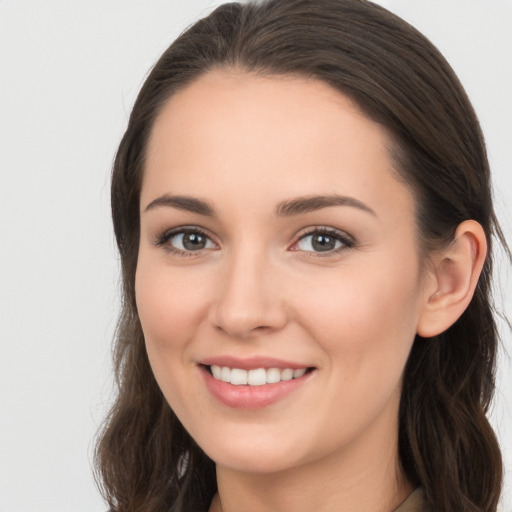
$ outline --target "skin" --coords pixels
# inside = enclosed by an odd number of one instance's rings
[[[400,473],[397,452],[398,411],[403,370],[417,331],[430,326],[425,319],[439,299],[438,283],[424,267],[418,251],[414,197],[410,189],[396,178],[385,129],[363,116],[350,100],[320,81],[295,77],[263,77],[234,70],[218,70],[208,73],[170,99],[156,121],[149,143],[141,197],[141,236],[136,279],[137,304],[151,366],[164,395],[192,437],[216,463],[219,490],[210,511],[332,511],[389,512],[395,509],[413,489]],[[300,388],[272,405],[252,411],[222,405],[206,388],[198,363],[205,358],[222,355],[242,358],[259,355],[294,361],[315,369]],[[368,209],[352,205],[330,206],[295,215],[275,216],[276,204],[299,197],[336,194],[351,197]],[[179,235],[162,242],[162,233],[182,226],[200,228],[209,238],[206,247],[186,255],[170,251],[182,248]],[[334,228],[354,242],[338,251],[314,252],[307,234],[318,227]],[[187,196],[206,201],[215,211],[215,217],[153,202],[165,194]],[[460,244],[473,263],[480,253],[465,230]],[[445,280],[447,294],[457,279]]]

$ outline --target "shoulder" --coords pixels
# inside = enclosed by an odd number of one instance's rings
[[[409,496],[394,512],[428,512],[427,506],[425,501],[423,492],[421,488],[416,488]]]

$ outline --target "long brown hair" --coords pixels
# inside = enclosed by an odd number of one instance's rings
[[[181,425],[161,393],[150,369],[135,302],[134,284],[139,240],[139,200],[147,141],[156,118],[170,96],[213,68],[232,67],[257,73],[279,75],[293,74],[320,79],[351,98],[372,120],[388,128],[394,143],[392,151],[398,173],[410,186],[416,198],[419,237],[425,252],[451,239],[458,224],[472,218],[483,226],[490,246],[494,237],[505,243],[493,211],[488,163],[483,136],[473,109],[454,72],[436,48],[413,27],[381,7],[364,0],[269,0],[261,2],[225,4],[187,30],[166,50],[152,70],[139,93],[115,159],[112,178],[112,211],[116,238],[121,257],[123,285],[123,303],[117,331],[114,357],[118,394],[98,440],[96,458],[100,486],[113,512],[206,511],[216,488],[215,467]],[[399,426],[400,462],[408,480],[423,487],[427,502],[437,512],[495,512],[502,484],[502,462],[498,443],[485,415],[493,395],[497,337],[490,292],[492,260],[489,255],[470,306],[452,327],[436,338],[415,340],[404,374]]]

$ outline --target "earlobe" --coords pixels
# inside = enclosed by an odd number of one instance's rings
[[[425,300],[418,324],[417,332],[420,336],[428,338],[442,333],[455,323],[468,306],[472,298],[487,255],[487,242],[484,230],[480,224],[473,220],[468,220],[461,223],[457,228],[452,242],[433,257],[432,268],[429,275],[430,285],[426,290]]]

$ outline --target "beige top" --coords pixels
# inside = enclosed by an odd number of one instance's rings
[[[424,499],[422,488],[418,488],[409,495],[409,497],[393,512],[427,512]]]

